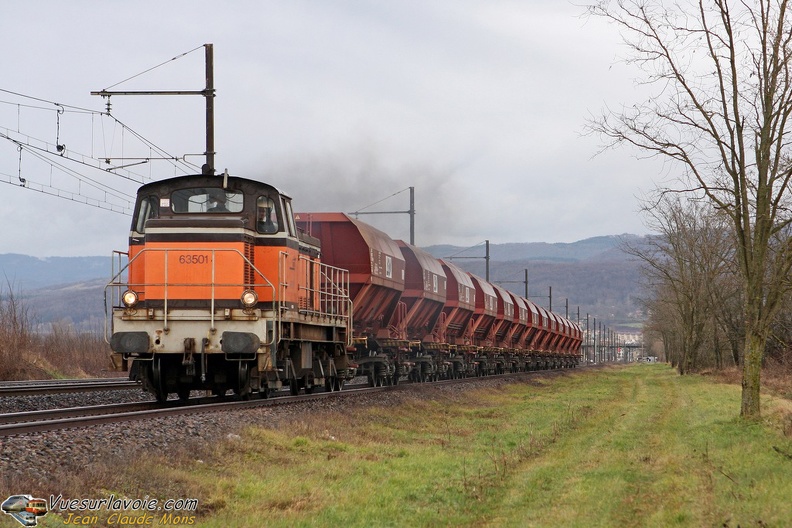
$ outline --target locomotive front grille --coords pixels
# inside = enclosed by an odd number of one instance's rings
[[[245,284],[252,285],[255,280],[255,273],[254,269],[255,263],[254,256],[255,254],[254,249],[254,245],[251,240],[246,240],[244,246],[244,254],[245,258],[244,267],[244,278]]]

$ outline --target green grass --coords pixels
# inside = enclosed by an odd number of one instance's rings
[[[169,483],[172,493],[197,497],[202,504],[195,525],[207,527],[314,526],[527,526],[614,527],[787,526],[792,518],[792,441],[781,430],[790,413],[789,401],[768,398],[763,402],[766,419],[761,424],[739,421],[739,388],[695,376],[679,376],[665,365],[638,365],[567,374],[543,381],[508,385],[500,389],[446,399],[438,393],[429,400],[409,395],[400,406],[354,409],[346,413],[320,413],[303,416],[276,429],[250,428],[239,437],[226,440],[200,461],[186,456],[177,462],[154,458],[137,462],[127,470],[156,476],[155,483]]]

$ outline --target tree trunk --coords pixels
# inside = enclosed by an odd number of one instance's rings
[[[745,345],[743,361],[742,389],[741,410],[740,417],[748,419],[756,419],[760,418],[760,388],[761,368],[766,339],[755,333],[749,327],[746,331]]]
[[[713,334],[713,345],[715,364],[716,369],[719,370],[723,369],[723,356],[720,339],[718,337],[718,326],[714,322],[712,326]]]
[[[730,347],[732,359],[735,366],[740,366],[742,363],[740,353],[740,346],[739,339],[730,338]]]

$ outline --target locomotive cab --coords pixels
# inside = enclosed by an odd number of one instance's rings
[[[162,401],[174,392],[186,400],[192,390],[209,390],[221,396],[229,389],[243,396],[287,385],[294,391],[330,381],[337,388],[346,376],[337,372],[344,369],[349,319],[348,273],[321,264],[319,241],[297,230],[289,197],[272,186],[252,180],[225,176],[184,176],[147,184],[139,189],[130,234],[128,252],[117,254],[125,261],[108,286],[112,303],[109,339],[113,352],[130,368],[130,377],[142,380],[144,387]]]

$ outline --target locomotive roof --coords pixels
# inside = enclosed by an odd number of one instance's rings
[[[174,190],[193,187],[222,188],[226,178],[223,174],[215,175],[194,174],[174,177],[156,181],[141,186],[138,190],[138,194],[145,194],[153,192],[158,193],[168,193]],[[250,192],[263,191],[274,191],[290,199],[290,195],[281,191],[272,185],[259,181],[246,178],[232,176],[228,176],[226,188],[235,189]]]

